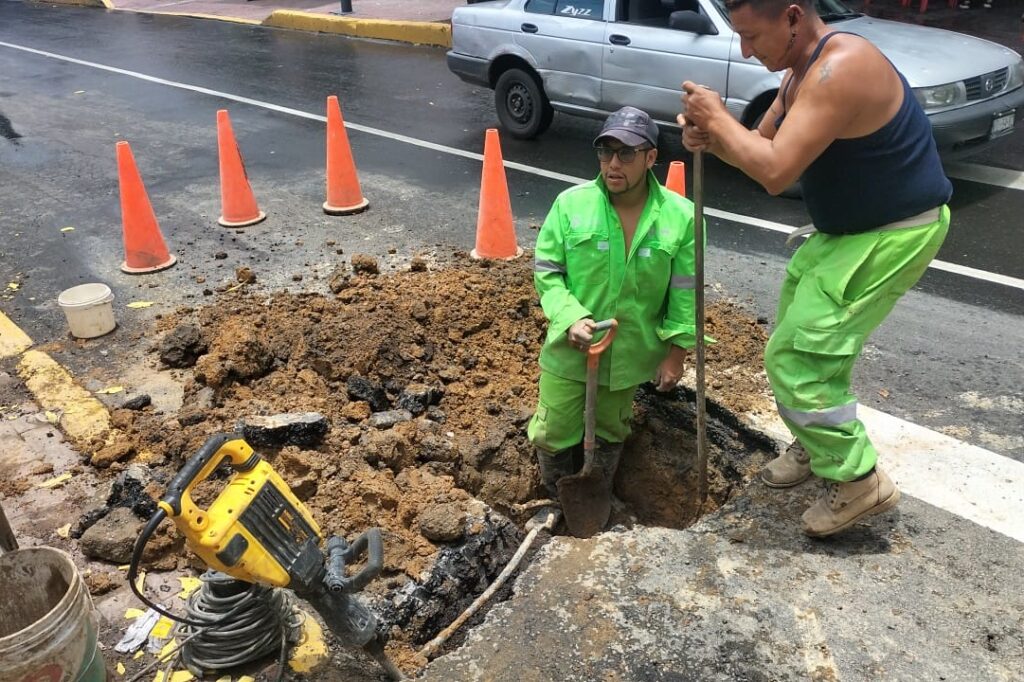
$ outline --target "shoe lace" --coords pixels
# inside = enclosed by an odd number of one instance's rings
[[[809,462],[809,456],[804,447],[798,441],[794,441],[788,446],[786,451],[787,455],[791,457],[798,462],[802,464]]]
[[[834,507],[838,497],[839,491],[839,484],[836,482],[825,480],[824,482],[825,490],[824,495],[830,507]]]

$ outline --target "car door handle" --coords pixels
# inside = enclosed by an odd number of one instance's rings
[[[631,41],[628,37],[620,34],[613,34],[609,36],[609,40],[612,44],[619,45],[629,45]]]
[[[520,26],[522,31],[528,33],[537,33],[538,29],[537,25],[530,23],[524,23]]]

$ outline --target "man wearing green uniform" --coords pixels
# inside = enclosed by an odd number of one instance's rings
[[[920,278],[943,242],[949,226],[951,186],[942,169],[930,126],[908,83],[878,49],[859,35],[831,31],[815,12],[812,0],[725,0],[745,58],[755,57],[772,71],[786,71],[778,96],[754,132],[746,129],[728,113],[718,94],[687,81],[684,85],[683,143],[689,150],[706,149],[746,173],[776,195],[799,179],[814,229],[789,262],[780,296],[776,325],[765,352],[765,365],[780,414],[797,440],[761,474],[769,487],[793,487],[814,473],[825,481],[823,496],[802,515],[805,534],[824,537],[846,529],[865,517],[893,508],[901,492],[876,464],[877,453],[856,414],[857,402],[850,388],[851,371],[870,333],[884,320],[900,297]]]
[[[557,497],[556,481],[577,471],[582,462],[573,460],[573,450],[584,438],[586,352],[593,338],[595,320],[614,318],[619,322],[614,343],[601,355],[596,406],[596,462],[601,468],[609,494],[625,438],[629,435],[634,395],[639,384],[653,379],[658,390],[671,390],[681,377],[687,350],[695,345],[693,203],[661,186],[651,171],[657,157],[658,127],[644,111],[627,106],[609,116],[595,142],[601,174],[593,181],[566,190],[558,196],[538,235],[535,259],[535,283],[549,326],[540,356],[541,373],[539,402],[527,432],[536,449],[542,482],[553,497]]]

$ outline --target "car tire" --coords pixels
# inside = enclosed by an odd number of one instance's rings
[[[543,133],[551,124],[554,112],[537,78],[532,74],[519,68],[511,68],[500,75],[495,86],[495,107],[501,126],[512,136],[519,139],[531,139]]]

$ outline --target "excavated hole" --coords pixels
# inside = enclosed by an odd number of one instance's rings
[[[537,357],[547,323],[537,302],[528,262],[486,264],[457,256],[448,268],[383,276],[339,271],[330,283],[337,296],[227,293],[214,305],[196,310],[185,309],[161,321],[162,342],[155,349],[166,363],[193,367],[179,414],[116,410],[113,422],[130,437],[97,453],[94,462],[104,465],[145,452],[164,482],[213,433],[234,429],[249,416],[315,411],[327,417],[331,428],[319,444],[260,448],[326,530],[352,538],[371,525],[382,528],[385,540],[385,570],[365,593],[389,628],[389,653],[409,672],[426,662],[415,652],[455,618],[496,577],[518,547],[528,513],[515,513],[515,506],[543,496],[524,427],[536,403]],[[693,396],[681,390],[662,396],[643,386],[638,395],[633,435],[626,446],[617,481],[612,526],[655,525],[683,528],[724,502],[764,457],[766,445],[740,427],[733,414],[749,410],[767,389],[759,369],[765,334],[761,326],[733,304],[722,302],[709,306],[708,333],[719,341],[708,349],[711,396],[708,439],[710,447],[709,501],[698,510]],[[221,484],[211,480],[196,493],[200,503],[215,495]],[[460,633],[484,616],[480,613]]]

